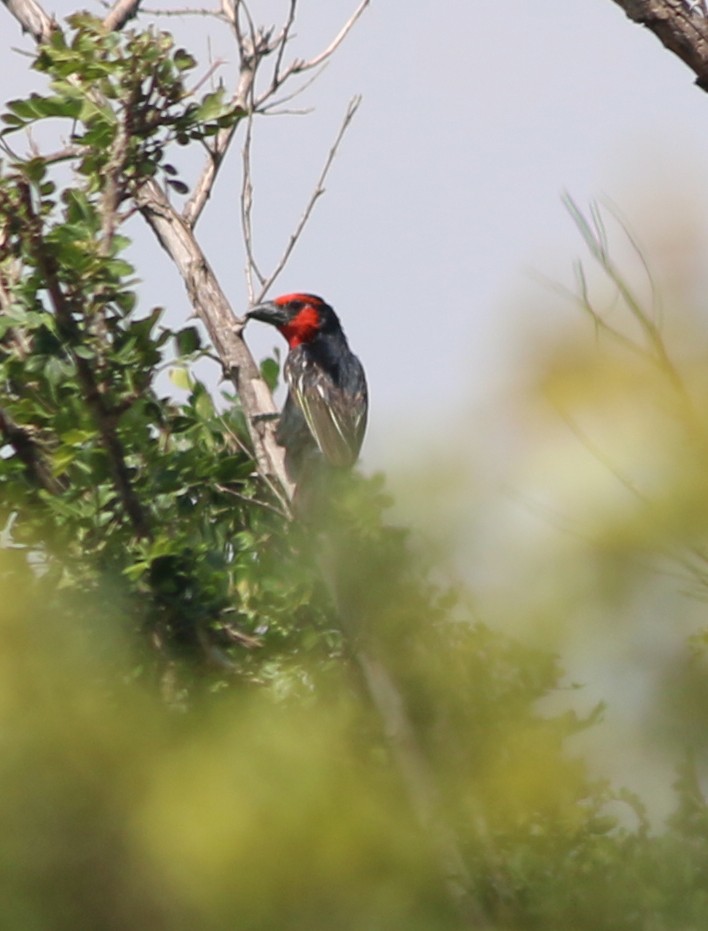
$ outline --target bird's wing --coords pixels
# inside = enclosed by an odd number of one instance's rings
[[[363,373],[357,363],[357,368],[342,386],[335,384],[331,377],[321,369],[311,364],[304,364],[291,380],[289,386],[294,400],[302,412],[310,430],[326,460],[332,465],[339,467],[351,467],[357,459],[366,427],[367,399],[366,385]]]

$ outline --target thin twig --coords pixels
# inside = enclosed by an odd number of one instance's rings
[[[590,455],[608,471],[646,510],[650,515],[655,516],[656,509],[651,498],[642,492],[637,486],[588,435],[571,416],[556,407],[558,414]],[[693,564],[689,558],[689,554],[705,564],[706,556],[697,546],[686,546],[688,556],[680,551],[684,546],[681,540],[677,540],[677,552],[667,546],[666,555],[685,569],[689,575],[684,577],[684,581],[692,577],[694,581],[705,583],[707,577],[706,572]]]
[[[589,250],[622,299],[629,312],[639,326],[650,348],[643,351],[644,356],[652,361],[668,379],[681,399],[687,413],[695,420],[695,414],[689,392],[678,370],[669,354],[660,329],[644,308],[642,303],[610,257],[606,231],[598,209],[594,204],[591,210],[592,225],[587,219],[572,198],[566,194],[563,198],[563,202],[582,236]],[[628,339],[606,324],[604,320],[591,307],[586,291],[584,289],[582,305],[590,309],[595,321],[609,331],[618,339]],[[639,251],[632,238],[628,236],[630,243]],[[584,277],[582,282],[584,288]]]
[[[342,140],[361,102],[361,96],[356,96],[350,101],[342,123],[329,152],[313,192],[298,223],[293,231],[281,257],[268,277],[262,282],[261,289],[255,297],[253,302],[258,303],[271,287],[286,265],[312,213],[316,202],[324,192],[324,184],[331,168]]]
[[[363,0],[327,47],[311,59],[294,61],[285,70],[281,71],[285,49],[290,39],[297,8],[297,0],[291,0],[287,18],[277,37],[272,38],[271,31],[257,30],[247,5],[241,0],[222,0],[220,16],[230,22],[235,34],[239,51],[240,68],[238,85],[232,99],[234,106],[250,114],[255,111],[264,112],[274,105],[278,106],[296,96],[309,86],[321,73],[321,69],[298,89],[277,101],[270,100],[293,75],[316,69],[327,61],[342,43],[371,0]],[[183,218],[190,227],[194,227],[209,198],[219,170],[238,126],[238,121],[219,132],[209,148],[209,154],[203,170],[183,211]],[[255,76],[260,62],[272,52],[276,53],[271,79],[267,88],[257,99],[254,94]],[[241,23],[241,14],[246,19],[246,28]]]
[[[215,73],[220,68],[227,64],[226,59],[222,58],[212,62],[206,72],[197,82],[197,83],[186,92],[186,96],[194,95]]]
[[[258,498],[246,495],[217,482],[214,486],[220,492],[231,496],[249,505],[255,505],[276,514],[279,518],[287,520],[291,517],[290,513],[268,502]]]
[[[362,0],[351,16],[345,23],[335,37],[325,49],[310,59],[296,59],[281,73],[278,69],[274,74],[270,85],[257,100],[257,107],[260,108],[264,102],[274,95],[277,91],[292,75],[302,73],[316,68],[331,57],[350,32],[369,4],[371,0]],[[287,42],[287,33],[283,36]]]
[[[245,273],[248,300],[250,305],[255,304],[255,291],[253,277],[255,273],[261,288],[266,278],[260,271],[255,256],[253,242],[252,208],[253,204],[253,192],[251,162],[251,151],[253,116],[249,113],[242,152],[242,185],[240,203],[240,213],[243,238],[246,256]]]
[[[311,76],[295,89],[286,95],[273,100],[268,103],[262,103],[258,109],[259,114],[272,114],[275,108],[279,107],[301,95],[320,78],[327,66],[327,63],[323,63]],[[298,112],[305,113],[311,112],[311,108],[307,108]]]
[[[188,8],[169,10],[165,10],[143,7],[141,12],[147,15],[159,17],[199,16],[212,17],[223,20],[226,18],[220,10],[212,10],[204,8]]]
[[[612,476],[634,497],[643,505],[648,507],[650,500],[634,483],[629,477],[625,475],[606,453],[598,446],[569,414],[556,407],[556,411],[566,425],[590,455],[605,468],[609,471]]]
[[[281,83],[280,75],[280,71],[285,51],[296,16],[297,6],[298,0],[290,0],[290,6],[288,16],[277,39],[277,44],[278,48],[273,71],[274,81]]]
[[[219,131],[208,149],[209,155],[191,196],[183,209],[183,218],[190,227],[194,227],[211,193],[219,169],[240,121],[236,120],[231,125]],[[265,33],[260,33],[252,38],[240,40],[240,68],[238,84],[232,98],[232,107],[251,113],[253,104],[253,88],[258,61],[270,51],[269,39]],[[241,44],[248,41],[248,46]]]

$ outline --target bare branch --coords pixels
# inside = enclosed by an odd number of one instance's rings
[[[38,44],[48,41],[51,34],[56,27],[56,21],[46,13],[36,0],[2,0],[10,12],[19,23],[22,28],[23,32],[28,32]]]
[[[114,31],[120,30],[128,21],[136,16],[140,5],[141,0],[117,0],[103,21],[103,25],[107,30]]]
[[[254,273],[261,288],[266,278],[260,271],[254,254],[252,216],[253,194],[251,163],[251,148],[253,115],[249,116],[242,154],[242,188],[240,202],[241,208],[240,212],[243,238],[246,255],[245,273],[248,299],[252,306],[255,302]]]
[[[309,60],[305,64],[306,69],[310,70],[317,67],[331,57],[344,40],[369,4],[370,0],[361,0],[360,4],[349,19],[343,26],[340,31],[327,48],[323,50],[320,54]]]
[[[261,107],[291,76],[317,68],[331,57],[342,43],[369,4],[371,0],[362,0],[351,16],[345,23],[332,41],[322,52],[310,59],[295,59],[281,74],[280,69],[282,54],[279,52],[270,87],[257,99],[257,108]],[[284,46],[288,39],[291,25],[286,25],[279,38]],[[291,14],[295,13],[291,6]]]
[[[184,220],[170,204],[160,186],[150,180],[140,188],[136,195],[136,201],[144,217],[180,272],[195,311],[205,325],[227,376],[232,380],[243,406],[259,471],[282,489],[279,496],[286,506],[293,489],[285,470],[283,448],[276,442],[273,415],[278,414],[270,392],[242,337],[242,324],[235,316],[205,256]]]
[[[261,114],[276,115],[276,109],[298,97],[320,77],[326,67],[326,62],[306,80],[296,88],[283,96],[261,105],[258,112]],[[312,108],[307,108],[294,111],[282,111],[285,112],[296,113],[299,115],[306,114],[312,111]]]
[[[142,13],[152,16],[174,17],[183,16],[194,16],[213,17],[219,19],[225,19],[224,15],[220,10],[201,8],[191,8],[187,7],[180,9],[165,10],[142,7]]]
[[[295,21],[298,0],[290,0],[290,9],[285,23],[277,40],[278,50],[276,57],[274,68],[274,79],[279,82],[280,80],[280,71],[286,46],[289,40],[290,34]]]
[[[198,80],[196,84],[187,91],[188,96],[194,95],[199,88],[203,86],[216,72],[220,68],[226,64],[226,59],[216,59],[210,66],[204,75]]]
[[[708,90],[708,18],[703,14],[701,5],[689,3],[685,0],[614,0],[625,12],[629,18],[651,30],[667,48],[675,54],[697,74],[696,84],[704,90]]]
[[[237,128],[238,120],[230,126],[220,131],[209,149],[209,157],[191,196],[183,210],[183,218],[189,227],[194,227],[209,197],[219,169]],[[253,88],[257,66],[261,58],[271,50],[268,33],[261,32],[249,37],[239,37],[240,60],[241,64],[238,84],[232,98],[233,106],[247,112],[252,112]],[[238,36],[241,31],[234,25]]]
[[[272,39],[271,30],[257,29],[244,0],[222,0],[221,11],[218,15],[232,23],[239,50],[240,66],[239,82],[232,99],[235,106],[249,113],[258,110],[262,112],[291,99],[312,83],[317,74],[297,90],[280,99],[278,103],[270,100],[293,75],[319,68],[334,54],[371,0],[363,0],[332,41],[324,50],[310,60],[297,59],[281,72],[282,62],[295,20],[298,0],[291,0],[288,15],[282,28],[276,37]],[[209,156],[201,175],[183,211],[183,219],[191,228],[195,225],[211,193],[217,174],[233,138],[238,123],[218,133],[209,150]],[[258,66],[265,57],[276,52],[270,84],[256,101],[254,94],[255,77]],[[241,22],[241,14],[246,19],[246,29]]]
[[[255,304],[261,300],[283,270],[311,215],[316,202],[324,192],[324,184],[335,158],[344,135],[361,103],[361,96],[356,96],[350,101],[340,128],[331,147],[324,165],[312,194],[301,217],[290,238],[280,259],[268,277],[262,282],[261,289],[254,299]]]

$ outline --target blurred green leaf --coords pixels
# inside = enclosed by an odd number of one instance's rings
[[[271,391],[275,391],[279,383],[280,371],[280,364],[275,358],[266,358],[261,361],[260,367],[261,373],[268,386]]]
[[[177,387],[184,390],[191,390],[193,386],[193,381],[187,369],[180,367],[173,367],[170,371],[170,378],[173,384]]]

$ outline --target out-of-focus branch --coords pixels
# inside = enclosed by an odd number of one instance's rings
[[[55,20],[47,15],[41,6],[34,0],[2,0],[10,12],[19,23],[23,31],[31,34],[35,41],[40,44],[48,40],[56,25]]]
[[[483,931],[490,927],[486,915],[470,893],[471,881],[457,839],[447,824],[431,769],[422,752],[401,693],[384,664],[372,654],[359,647],[356,651],[356,659],[362,672],[368,694],[385,729],[385,735],[419,824],[426,832],[434,850],[441,873],[451,899],[470,930]]]
[[[120,30],[128,21],[136,16],[140,5],[141,0],[116,0],[112,8],[103,20],[103,24],[108,30],[113,31]]]
[[[625,307],[638,326],[644,338],[644,344],[638,343],[625,335],[620,329],[610,326],[599,311],[593,305],[581,265],[577,265],[580,305],[591,317],[597,329],[602,329],[623,345],[638,353],[658,368],[671,384],[682,402],[682,407],[687,416],[695,417],[692,399],[677,367],[669,354],[660,327],[647,310],[611,257],[605,225],[599,208],[595,205],[591,206],[589,218],[585,216],[570,196],[566,194],[563,198],[564,204],[585,242],[592,256],[608,280],[613,285]],[[631,236],[627,228],[615,214],[615,218],[620,223],[627,238],[643,265],[651,283],[651,276],[638,245]]]
[[[696,84],[704,90],[708,91],[708,18],[702,4],[685,0],[614,0],[625,12],[629,18],[651,30],[667,48],[675,54],[697,74]]]

